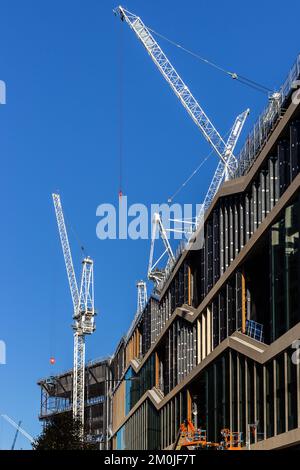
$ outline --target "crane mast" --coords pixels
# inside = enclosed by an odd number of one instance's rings
[[[249,113],[249,109],[240,114],[236,119],[226,143],[225,142],[208,117],[185,83],[179,75],[147,27],[139,17],[120,6],[114,11],[118,16],[129,25],[143,45],[160,72],[167,82],[203,135],[206,140],[212,147],[219,158],[219,162],[200,210],[195,223],[189,223],[191,228],[188,231],[188,248],[199,249],[202,238],[198,236],[196,244],[193,234],[203,223],[205,213],[219,189],[224,179],[227,180],[235,175],[238,165],[237,160],[233,153],[247,116]],[[157,289],[163,283],[167,272],[175,265],[175,259],[159,216],[158,214],[153,223],[153,228],[148,269],[148,278],[154,281]],[[155,264],[152,266],[153,261],[154,243],[156,235],[157,225],[159,228],[161,237],[165,245],[165,251]],[[164,270],[154,269],[166,252],[169,256],[167,265]]]
[[[60,198],[59,194],[52,194],[60,238],[68,277],[74,311],[73,316],[74,322],[72,326],[74,333],[74,352],[73,375],[73,417],[80,421],[82,435],[84,428],[84,403],[85,381],[85,335],[91,335],[95,330],[94,316],[95,318],[94,294],[93,260],[89,257],[85,257],[82,262],[82,273],[81,277],[80,290],[78,289],[70,247]]]
[[[227,145],[206,114],[189,89],[166,56],[159,45],[141,19],[141,18],[119,6],[115,11],[120,16],[121,20],[126,22],[135,33],[146,49],[156,66],[193,120],[200,130],[205,138],[213,148],[219,157],[227,167],[229,175],[234,175],[238,165],[236,158],[232,155],[232,151]]]
[[[154,281],[157,287],[163,279],[165,275],[165,270],[161,270],[156,268],[159,262],[167,252],[168,256],[168,265],[175,264],[175,257],[168,239],[166,231],[164,227],[159,213],[154,213],[152,223],[152,230],[150,251],[148,269],[148,279]],[[156,238],[157,232],[158,230],[165,247],[165,250],[155,263],[153,263],[154,251],[154,246]]]
[[[136,316],[140,315],[143,311],[146,305],[147,301],[147,289],[146,282],[141,280],[137,282],[137,288],[138,292],[137,301],[137,311]]]

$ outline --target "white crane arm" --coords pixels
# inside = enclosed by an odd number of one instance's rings
[[[220,160],[217,167],[205,197],[199,213],[197,219],[196,227],[198,227],[203,223],[204,217],[206,211],[209,207],[218,191],[226,174],[227,166]],[[227,142],[227,146],[230,153],[228,162],[230,163],[235,147],[239,137],[244,125],[246,119],[249,114],[249,108],[239,115],[238,115],[232,128],[229,136]]]
[[[175,263],[175,257],[168,239],[166,231],[162,223],[160,215],[161,214],[155,213],[153,217],[153,221],[151,241],[149,261],[148,268],[148,278],[151,279],[157,280],[158,275],[154,271],[157,265],[164,255],[167,253],[169,258],[169,263]],[[165,247],[165,250],[155,263],[153,265],[154,245],[156,237],[157,229],[159,230],[160,235]]]
[[[28,433],[12,419],[8,416],[5,414],[1,414],[2,419],[3,418],[15,428],[27,439],[32,443],[34,442],[34,438]]]
[[[125,21],[135,33],[146,49],[151,58],[182,104],[202,133],[205,138],[214,149],[217,154],[227,167],[230,174],[234,174],[237,167],[237,159],[232,155],[232,151],[227,146],[223,139],[189,89],[170,62],[148,29],[139,17],[119,6],[116,11],[119,15],[122,21]],[[229,155],[231,158],[229,162]]]
[[[59,233],[66,267],[67,273],[71,294],[73,304],[74,308],[74,314],[76,314],[78,310],[79,304],[79,294],[73,263],[67,232],[60,198],[59,194],[52,193],[52,195],[56,216]]]

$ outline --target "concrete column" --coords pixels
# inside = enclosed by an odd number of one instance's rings
[[[237,361],[236,365],[237,371],[237,391],[236,389],[237,397],[237,425],[238,423],[237,430],[239,432],[241,432],[240,413],[240,358],[238,352],[237,355]]]
[[[202,346],[201,345],[201,322],[198,318],[197,323],[197,363],[198,365],[201,361]]]
[[[264,437],[262,438],[266,439],[267,433],[267,425],[266,421],[267,417],[266,408],[267,404],[266,406],[266,367],[264,364],[263,369],[263,407],[264,425],[264,430],[263,428]]]
[[[229,425],[231,430],[233,430],[233,412],[232,393],[233,378],[232,371],[233,370],[232,363],[232,354],[230,350],[229,351],[229,418],[230,420]]]
[[[256,365],[254,362],[253,373],[253,380],[254,398],[253,396],[254,402],[254,423],[256,423],[257,419],[257,387],[257,372]],[[255,442],[257,442],[257,430],[256,428],[255,437]]]
[[[285,396],[285,431],[288,431],[288,392],[287,373],[287,360],[288,360],[287,356],[287,352],[285,350],[284,355],[284,378]]]
[[[273,392],[274,410],[274,436],[278,435],[277,434],[277,411],[276,392],[276,360],[277,359],[273,360],[273,388],[274,388]]]
[[[202,361],[206,356],[206,321],[206,317],[205,313],[202,313]]]
[[[246,433],[247,431],[249,422],[248,405],[248,365],[247,358],[244,359],[245,363],[245,406],[245,415]]]
[[[298,415],[297,424],[299,428],[300,426],[300,363],[294,366],[297,367],[297,403],[297,409]]]
[[[206,349],[207,351],[207,355],[210,354],[211,350],[212,337],[211,332],[211,310],[212,309],[208,308],[206,310],[206,314],[207,322],[206,320],[207,332],[206,334],[207,338],[206,337],[207,341],[206,340],[207,345]]]

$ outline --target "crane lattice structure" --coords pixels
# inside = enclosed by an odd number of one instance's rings
[[[153,281],[158,288],[165,276],[165,270],[160,269],[157,267],[159,263],[166,253],[168,256],[168,260],[166,269],[175,263],[175,257],[168,239],[167,233],[164,227],[159,213],[154,213],[152,223],[152,228],[151,241],[149,261],[148,268],[148,279]],[[165,250],[155,262],[153,262],[154,254],[154,249],[155,241],[157,237],[157,231],[159,231],[160,236],[164,244]]]
[[[60,238],[66,267],[73,305],[73,318],[74,322],[72,326],[74,333],[74,352],[73,375],[73,417],[80,421],[82,433],[84,428],[84,407],[85,399],[84,395],[85,389],[85,336],[92,334],[95,330],[94,284],[93,267],[93,260],[89,257],[85,257],[82,262],[82,270],[80,286],[80,290],[78,289],[70,247],[60,198],[59,194],[52,193],[52,195]]]
[[[137,311],[136,316],[140,315],[143,311],[146,305],[147,301],[147,289],[146,282],[142,280],[141,280],[137,282],[137,288],[138,292],[137,299]]]
[[[223,160],[219,160],[218,164],[201,207],[196,221],[196,228],[201,227],[203,224],[205,212],[206,212],[215,196],[220,188],[223,181],[229,179],[228,170],[228,166],[224,164]],[[228,158],[229,164],[232,158],[234,158],[233,153],[247,117],[250,111],[249,108],[242,113],[238,115],[233,126],[231,130],[227,141],[227,145],[231,150],[230,154]]]
[[[33,444],[35,440],[34,439],[31,435],[22,428],[20,424],[21,422],[20,420],[18,425],[12,418],[5,414],[1,414],[1,417],[7,421],[9,423],[16,429],[17,433],[16,432],[14,439],[11,450],[14,450],[15,445],[17,436],[19,434],[16,434],[19,432],[32,444]]]
[[[175,69],[149,30],[142,21],[141,18],[120,6],[114,11],[120,16],[121,20],[126,22],[135,33],[146,49],[156,66],[193,120],[202,133],[204,137],[211,145],[219,157],[227,167],[228,174],[233,176],[237,169],[238,163],[233,154],[230,140],[226,144],[221,136],[187,86]]]
[[[175,69],[149,30],[138,16],[120,6],[114,10],[117,15],[130,26],[147,51],[156,66],[201,132],[205,139],[212,147],[220,159],[220,160],[199,213],[193,228],[190,232],[195,231],[203,222],[205,212],[210,205],[224,179],[228,179],[234,176],[238,167],[238,162],[233,152],[243,127],[246,118],[249,113],[249,109],[240,114],[236,119],[226,143],[221,136],[187,86]],[[148,277],[156,282],[162,283],[165,275],[161,272],[154,275],[152,270],[148,268]],[[169,255],[169,265],[173,263],[172,255],[168,249]],[[150,261],[151,261],[153,246],[153,238],[151,242]]]

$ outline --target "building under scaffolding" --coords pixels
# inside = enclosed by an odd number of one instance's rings
[[[108,391],[110,386],[110,378],[109,357],[88,362],[86,366],[85,385],[85,427],[90,439],[99,443],[100,448],[105,448],[107,440],[106,438],[109,431],[110,412]],[[45,423],[51,416],[63,413],[72,413],[72,398],[73,376],[73,370],[69,370],[58,375],[39,380],[38,384],[41,390],[41,405],[39,419]]]

